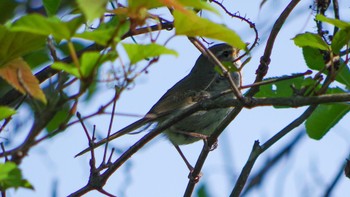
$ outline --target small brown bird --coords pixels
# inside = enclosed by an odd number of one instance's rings
[[[108,139],[110,141],[132,131],[149,122],[150,117],[156,117],[163,116],[155,120],[158,126],[162,124],[165,120],[180,111],[198,102],[203,97],[209,97],[218,94],[231,88],[230,84],[227,78],[221,75],[215,68],[215,63],[209,58],[203,54],[199,56],[191,72],[167,91],[143,118],[111,135]],[[222,108],[198,111],[183,119],[171,126],[163,132],[175,146],[179,145],[190,144],[203,138],[199,136],[209,136],[233,108],[229,108]],[[239,63],[233,61],[238,57],[239,50],[227,44],[223,43],[212,46],[209,49],[217,58],[221,62],[227,66],[240,67]],[[235,71],[230,74],[234,82],[238,87],[240,84],[240,74]],[[106,138],[94,144],[95,148],[107,142]],[[233,92],[218,98],[220,99],[229,97],[234,98]],[[90,150],[89,147],[78,154],[78,156]]]

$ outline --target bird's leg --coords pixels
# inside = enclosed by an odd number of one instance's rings
[[[186,158],[180,148],[177,144],[172,143],[175,148],[180,155],[183,160],[185,163],[187,167],[190,171],[193,171],[193,167],[192,166]]]
[[[178,145],[174,143],[172,143],[175,148],[180,155],[183,160],[185,163],[190,172],[188,176],[189,179],[194,182],[198,182],[200,178],[202,175],[202,174],[201,172],[198,176],[194,177],[193,178],[192,173],[194,169],[187,159],[186,158]]]
[[[173,132],[185,135],[191,137],[197,138],[205,140],[207,140],[208,136],[200,133],[194,132],[185,131],[177,130],[173,130],[175,131],[171,131]]]

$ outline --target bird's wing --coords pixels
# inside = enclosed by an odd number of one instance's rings
[[[162,96],[159,100],[150,110],[147,114],[155,116],[161,116],[169,114],[177,110],[182,109],[191,105],[195,103],[193,99],[200,91],[205,91],[211,81],[207,79],[203,80],[197,77],[196,78],[192,78],[188,75],[177,83]],[[198,83],[199,80],[202,83]],[[195,85],[190,83],[195,83]]]

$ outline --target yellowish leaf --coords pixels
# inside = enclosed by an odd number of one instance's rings
[[[23,94],[28,94],[36,99],[37,99],[46,104],[47,102],[46,98],[44,94],[39,85],[39,82],[35,76],[33,75],[29,66],[22,58],[17,58],[8,62],[2,67],[0,69],[0,77],[7,81],[10,85]]]
[[[210,38],[223,41],[237,48],[246,50],[247,44],[242,41],[238,34],[234,31],[223,25],[215,23],[207,19],[197,16],[194,12],[190,11],[186,13],[178,11],[179,10],[174,10],[173,13],[175,20],[174,24],[175,26],[175,30],[177,35],[184,35],[192,37],[199,36]]]

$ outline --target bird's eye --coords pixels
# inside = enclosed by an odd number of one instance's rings
[[[216,78],[215,82],[217,83],[221,83],[224,79],[227,80],[225,79],[226,77],[222,75],[221,75],[220,75]]]
[[[225,76],[220,74],[218,78],[219,79],[221,80],[227,78]]]
[[[231,52],[226,50],[225,52],[224,50],[222,54],[224,58],[225,56],[227,58],[231,56]]]

